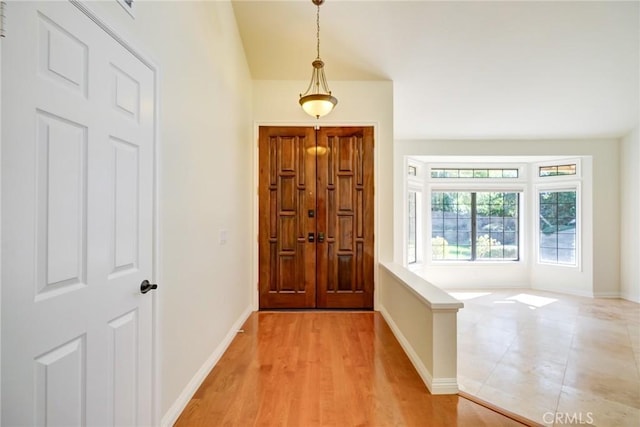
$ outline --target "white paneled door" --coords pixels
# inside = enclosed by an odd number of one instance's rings
[[[70,2],[11,2],[7,6],[7,37],[2,42],[2,386],[2,426],[140,426],[152,424],[152,315],[153,293],[141,294],[141,281],[152,280],[154,115],[154,72]]]

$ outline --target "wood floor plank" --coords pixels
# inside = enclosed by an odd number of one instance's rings
[[[380,314],[376,312],[258,312],[252,314],[217,365],[210,373],[176,422],[175,426],[342,426],[424,426],[522,426],[518,422],[456,395],[431,395]]]

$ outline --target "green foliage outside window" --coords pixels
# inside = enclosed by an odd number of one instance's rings
[[[576,265],[577,210],[576,191],[545,191],[539,193],[539,260],[546,263]]]
[[[517,260],[519,255],[518,221],[519,200],[518,193],[494,192],[439,192],[435,191],[431,193],[432,239],[432,259],[437,260]]]

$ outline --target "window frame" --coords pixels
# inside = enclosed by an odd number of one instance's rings
[[[425,172],[427,169],[425,164],[412,159],[407,159],[405,165],[405,172],[404,211],[404,236],[403,243],[404,265],[413,267],[421,265],[425,262],[424,255],[424,239],[421,237],[424,235],[425,223],[424,213],[425,205]],[[409,211],[408,209],[409,195],[412,191],[416,193],[416,235],[415,240],[416,254],[416,258],[414,262],[409,263],[409,255],[408,251],[409,241]],[[416,174],[414,175],[409,173],[410,168],[415,168]]]
[[[467,265],[472,266],[517,265],[526,263],[527,249],[525,245],[525,221],[528,216],[527,203],[527,196],[529,163],[513,162],[439,162],[427,164],[425,175],[427,184],[425,190],[426,198],[423,208],[425,212],[431,212],[431,195],[433,191],[470,192],[512,192],[519,193],[518,232],[518,260],[434,260],[430,249],[425,255],[425,261],[426,265],[441,266]],[[459,178],[431,177],[431,169],[518,169],[518,176],[513,178]],[[424,248],[431,248],[431,244],[433,225],[431,215],[425,215],[425,229]]]
[[[407,241],[406,247],[407,251],[407,265],[419,264],[421,261],[421,253],[422,255],[420,240],[421,233],[420,220],[422,215],[421,208],[422,203],[421,202],[422,191],[417,190],[410,188],[407,192],[407,202],[412,194],[415,196],[414,206],[415,210],[414,219],[415,223],[414,228],[414,246],[415,256],[412,261],[411,254],[409,248],[411,225],[411,213],[409,209],[409,203],[407,203],[407,231],[406,235]]]
[[[535,184],[550,184],[558,182],[581,181],[582,177],[582,166],[580,158],[558,158],[558,159],[535,163],[531,164],[532,169],[532,174]],[[570,165],[575,163],[576,170],[575,174],[539,176],[540,168],[549,167],[556,167]]]
[[[525,253],[524,247],[523,232],[525,205],[525,190],[522,186],[508,188],[501,186],[488,188],[487,186],[479,185],[472,188],[468,186],[457,188],[452,188],[451,186],[443,187],[439,185],[429,185],[427,208],[424,210],[429,213],[433,210],[431,202],[433,192],[447,192],[472,193],[472,200],[474,200],[473,193],[487,193],[491,192],[512,193],[516,193],[518,201],[518,213],[517,222],[518,226],[517,237],[517,259],[481,258],[477,258],[477,245],[471,247],[472,259],[434,259],[432,251],[428,251],[428,263],[435,265],[469,264],[474,265],[503,264],[520,263],[524,262],[523,254]],[[424,246],[431,249],[433,233],[433,229],[432,214],[427,215],[427,242]],[[472,227],[470,233],[476,233],[476,225],[477,218],[471,217]],[[472,236],[472,242],[477,240]],[[472,208],[472,212],[476,212],[476,209]]]
[[[581,181],[575,179],[576,175],[560,175],[562,176],[544,177],[542,178],[564,178],[552,183],[544,183],[538,182],[535,186],[534,199],[535,208],[534,223],[535,259],[537,264],[543,266],[571,269],[582,271],[582,211],[582,185]],[[547,192],[567,192],[569,191],[575,191],[576,195],[576,209],[575,246],[575,264],[555,263],[541,260],[540,241],[541,228],[540,225],[540,193]],[[572,177],[568,181],[567,177]]]
[[[539,165],[537,167],[538,173],[537,177],[543,179],[554,177],[575,177],[578,173],[578,165],[572,162],[571,163],[548,165],[543,165],[545,166]],[[562,167],[573,167],[573,173],[560,173],[560,169],[558,169]],[[548,169],[551,168],[555,168],[556,172],[555,174],[551,174],[545,175],[542,174],[542,169]]]
[[[474,167],[471,166],[467,167],[436,167],[432,165],[429,169],[429,178],[435,180],[449,179],[462,180],[512,180],[521,178],[522,170],[518,167],[507,167],[492,165],[494,166]],[[506,171],[516,171],[516,177],[502,176],[496,177],[498,176],[491,177],[489,173],[493,171],[500,171],[503,176]],[[450,172],[457,172],[458,176],[433,176],[436,171],[445,173]],[[459,175],[461,171],[470,172],[472,176],[463,177]],[[476,176],[477,172],[481,172],[483,171],[487,172],[487,176]]]

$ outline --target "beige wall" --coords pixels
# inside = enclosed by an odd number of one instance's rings
[[[640,207],[640,127],[636,127],[632,132],[622,139],[620,152],[621,194],[621,293],[624,298],[640,303],[640,221],[638,221],[638,214]]]
[[[397,141],[395,149],[396,215],[400,215],[402,191],[403,170],[400,166],[405,155],[450,156],[538,156],[542,155],[574,157],[583,155],[582,215],[583,245],[581,270],[541,265],[529,260],[526,270],[515,267],[505,272],[498,268],[485,267],[482,275],[475,272],[468,274],[470,287],[487,285],[486,279],[495,273],[497,277],[504,279],[512,276],[515,285],[522,285],[523,281],[533,288],[556,290],[580,295],[615,296],[619,295],[620,267],[620,222],[618,213],[620,197],[619,160],[619,142],[614,139],[592,140],[535,140],[493,141],[489,140],[449,141]],[[397,241],[394,249],[396,262],[401,262],[402,247]],[[395,234],[400,237],[403,224],[398,220],[395,224]],[[437,276],[427,276],[432,283],[438,285]],[[438,275],[458,273],[452,271],[444,272],[440,269]],[[481,280],[484,276],[484,282],[478,283],[475,278]]]
[[[299,93],[307,87],[309,81],[254,81],[253,92],[254,119],[255,123],[254,134],[254,141],[258,138],[258,125],[283,125],[304,126],[369,125],[375,127],[374,141],[375,147],[375,236],[377,260],[391,260],[393,243],[393,166],[392,162],[393,150],[393,87],[391,81],[329,81],[331,90],[338,99],[338,104],[334,111],[318,121],[304,113],[298,103]],[[253,157],[254,188],[257,188],[257,143],[254,142]],[[253,210],[254,220],[253,235],[257,237],[257,215],[258,211],[256,190],[254,190],[254,203]],[[257,283],[257,243],[253,253],[254,278],[253,283]],[[257,290],[253,297],[257,298]]]
[[[180,409],[180,402],[191,397],[189,386],[197,385],[196,379],[224,343],[233,325],[250,307],[250,275],[246,268],[247,254],[251,253],[251,197],[252,113],[251,80],[231,5],[227,2],[136,2],[136,20],[132,19],[115,1],[87,4],[125,39],[150,58],[159,70],[160,119],[159,208],[159,239],[160,249],[157,303],[159,330],[159,414],[167,423]],[[227,230],[228,240],[225,245],[219,244],[219,230]]]

